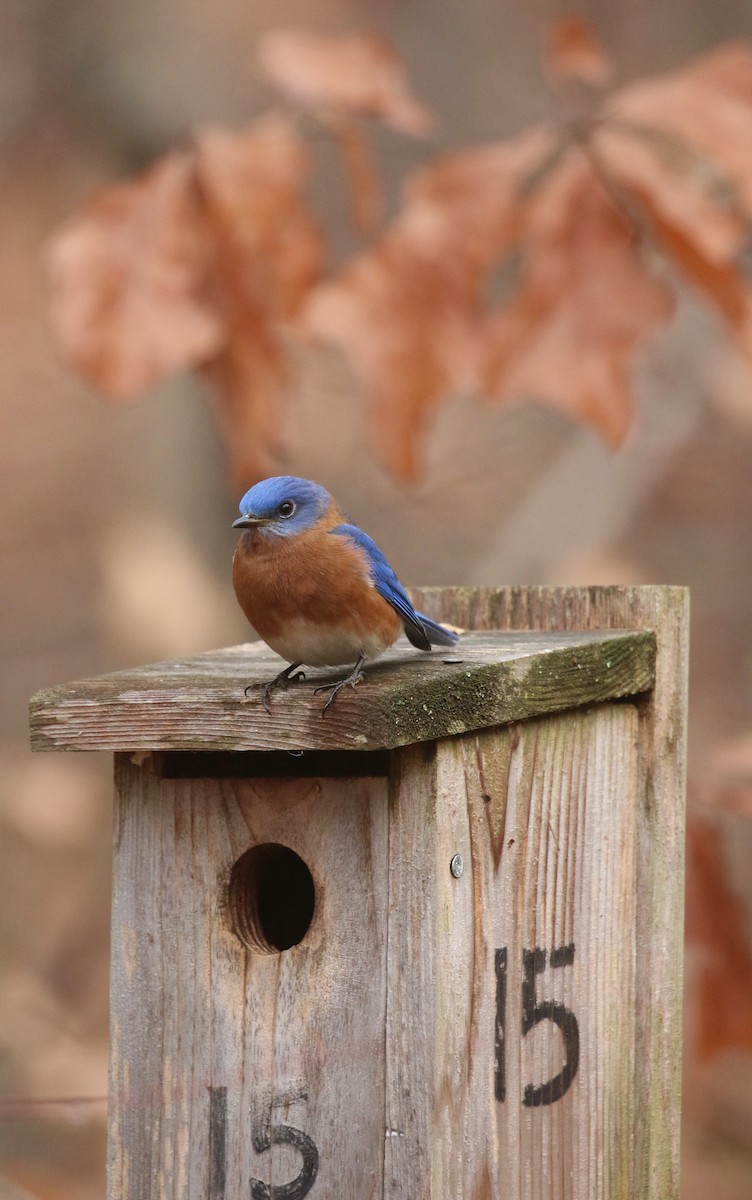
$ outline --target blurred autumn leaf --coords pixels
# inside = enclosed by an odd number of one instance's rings
[[[523,208],[523,183],[551,143],[544,131],[534,131],[509,142],[466,150],[444,157],[411,176],[405,185],[403,209],[378,242],[349,264],[332,280],[323,282],[313,292],[303,313],[309,330],[341,347],[369,396],[370,435],[385,460],[401,478],[414,479],[420,474],[422,447],[427,421],[442,396],[452,389],[471,386],[477,375],[477,358],[484,311],[484,290],[490,273],[514,245]]]
[[[214,386],[216,412],[234,480],[239,483],[268,473],[283,449],[281,403],[289,376],[282,335],[323,266],[322,238],[303,201],[302,190],[309,168],[308,151],[291,122],[280,116],[261,120],[241,134],[218,129],[204,129],[196,136],[194,170],[211,265],[206,282],[206,295],[221,320],[226,337],[218,355],[204,360],[205,373]]]
[[[730,884],[718,829],[712,821],[695,816],[688,822],[687,903],[687,937],[689,945],[701,952],[695,983],[696,989],[698,1054],[705,1059],[729,1047],[752,1050],[752,958],[747,931],[747,915],[741,898]]]
[[[352,222],[356,230],[364,237],[373,232],[381,218],[383,207],[383,190],[379,174],[367,141],[362,132],[352,120],[331,121],[331,131],[338,145],[345,169],[350,195]]]
[[[434,119],[431,111],[412,96],[403,63],[389,42],[380,35],[363,33],[328,36],[306,30],[278,29],[265,34],[257,43],[257,59],[268,77],[292,104],[315,116],[333,135],[342,156],[349,185],[354,226],[362,234],[372,233],[382,209],[381,185],[367,141],[355,118],[371,117],[402,133],[415,136],[425,136],[433,129]]]
[[[281,450],[280,405],[289,376],[281,334],[322,267],[323,240],[300,194],[309,169],[307,148],[289,119],[272,115],[237,133],[211,127],[197,132],[192,150],[170,154],[133,182],[102,190],[60,231],[50,247],[54,325],[65,357],[86,379],[112,399],[129,398],[183,367],[199,367],[214,385],[217,416],[233,478],[239,482],[266,473]]]
[[[169,373],[198,363],[217,350],[224,337],[220,322],[200,296],[208,264],[208,250],[197,202],[191,184],[193,166],[191,155],[171,153],[133,182],[116,185],[95,194],[78,215],[59,231],[49,255],[53,292],[52,316],[64,356],[77,371],[98,389],[114,398],[126,398],[153,385]]]
[[[506,307],[489,318],[483,336],[482,388],[489,396],[501,399],[530,395],[557,406],[598,429],[610,444],[618,447],[627,433],[631,419],[630,365],[637,344],[672,317],[675,301],[670,288],[654,277],[643,257],[635,252],[634,232],[624,214],[615,206],[599,175],[584,155],[574,148],[536,189],[525,208],[518,241],[525,260],[517,294]]]
[[[433,126],[432,113],[412,96],[402,62],[389,42],[379,35],[362,33],[328,36],[306,30],[281,30],[270,31],[259,39],[257,49],[258,59],[270,78],[290,100],[311,111],[340,117],[358,115],[375,118],[404,133],[424,136]]]
[[[575,80],[592,85],[602,85],[608,83],[613,74],[613,65],[609,57],[588,26],[580,18],[570,17],[558,21],[549,28],[545,62],[548,71],[554,79]]]
[[[324,245],[303,198],[310,163],[294,118],[272,117],[238,134],[214,130],[197,134],[192,150],[165,158],[137,181],[102,191],[61,231],[52,247],[53,313],[60,343],[69,362],[98,388],[117,399],[134,394],[176,369],[198,366],[210,379],[234,480],[244,484],[273,469],[284,449],[283,399],[289,376],[284,340],[295,332],[329,341],[345,353],[367,396],[371,438],[389,469],[406,481],[421,476],[426,431],[440,401],[463,389],[497,402],[528,400],[551,404],[592,427],[613,446],[620,445],[632,423],[631,374],[635,353],[670,320],[682,280],[716,311],[743,351],[752,359],[752,292],[739,264],[752,217],[752,47],[737,43],[719,48],[670,75],[636,83],[602,97],[590,86],[588,105],[554,128],[533,128],[512,139],[438,157],[405,178],[400,209],[374,241],[332,275],[322,277]],[[368,33],[326,37],[306,31],[275,30],[259,42],[261,66],[293,108],[322,122],[344,154],[356,227],[364,234],[375,229],[382,203],[377,171],[358,121],[367,116],[413,136],[429,132],[431,115],[411,94],[401,62],[390,44]],[[545,66],[553,82],[604,85],[612,75],[611,62],[586,24],[570,19],[551,27]],[[517,282],[504,308],[488,307],[489,285],[498,272],[517,268]]]

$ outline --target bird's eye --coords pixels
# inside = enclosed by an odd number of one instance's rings
[[[281,518],[290,518],[293,514],[295,512],[296,506],[294,502],[290,500],[286,500],[281,503],[278,508],[278,513]]]

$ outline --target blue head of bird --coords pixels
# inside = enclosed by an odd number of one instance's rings
[[[326,489],[310,480],[292,476],[279,476],[265,479],[256,484],[246,492],[239,505],[241,516],[233,522],[233,528],[252,531],[262,537],[288,537],[312,527],[327,512],[331,499]]]

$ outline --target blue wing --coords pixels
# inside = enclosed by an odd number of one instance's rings
[[[372,582],[376,590],[395,610],[402,620],[406,634],[411,643],[421,650],[429,651],[432,645],[451,646],[458,640],[458,635],[416,611],[390,565],[375,542],[358,527],[350,524],[343,524],[331,529],[330,534],[347,537],[367,554]]]
[[[350,524],[342,524],[330,530],[331,534],[347,538],[367,554],[372,582],[376,590],[395,610],[402,619],[406,634],[413,645],[423,650],[430,650],[431,645],[425,629],[420,619],[398,579],[385,557],[374,541],[358,527]]]

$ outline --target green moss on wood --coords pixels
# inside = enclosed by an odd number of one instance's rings
[[[38,693],[31,703],[32,743],[35,749],[191,750],[388,749],[644,692],[653,685],[656,640],[649,631],[611,633],[468,633],[452,654],[437,652],[423,656],[405,647],[366,668],[366,681],[354,692],[343,693],[322,721],[322,701],[312,693],[321,674],[273,698],[271,716],[260,705],[260,685],[278,671],[278,660],[260,646],[241,647],[174,663],[156,664]],[[243,694],[246,683],[257,685],[248,697]]]

